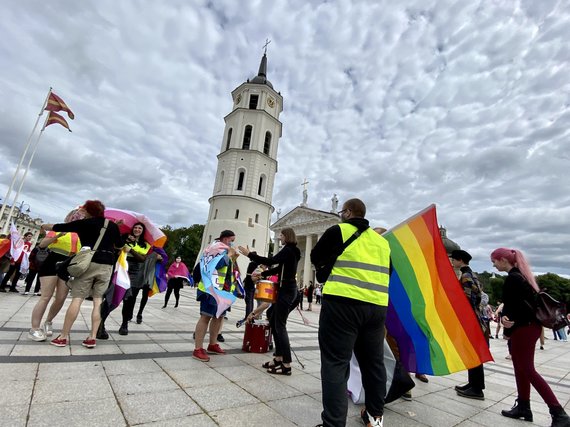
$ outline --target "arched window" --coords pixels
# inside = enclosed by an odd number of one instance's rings
[[[266,177],[265,175],[261,175],[259,179],[258,190],[258,195],[261,196],[265,196],[266,182]]]
[[[269,155],[271,143],[272,136],[270,132],[268,130],[265,135],[264,147],[263,152],[264,154]]]
[[[217,190],[219,192],[221,192],[223,187],[224,179],[224,171],[222,170],[220,174]]]
[[[245,177],[245,171],[243,170],[239,170],[238,181],[236,190],[241,191],[243,190],[244,181]]]
[[[226,145],[226,151],[229,150],[231,141],[232,133],[233,129],[231,127],[228,131]]]
[[[218,209],[216,209],[214,214],[214,218],[212,219],[217,219],[218,211]]]
[[[252,126],[248,124],[245,128],[243,140],[242,149],[247,150],[251,149],[250,148],[251,139],[252,131]]]
[[[235,219],[238,219],[239,217],[239,209],[236,209],[235,215]]]
[[[255,248],[256,240],[257,239],[253,239],[252,242],[252,247]]]
[[[259,223],[259,214],[255,214],[255,223]]]

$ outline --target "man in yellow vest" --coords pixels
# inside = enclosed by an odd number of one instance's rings
[[[325,427],[345,427],[348,407],[347,386],[350,359],[353,351],[358,361],[362,375],[362,382],[365,392],[365,406],[361,414],[365,425],[375,427],[383,425],[383,411],[386,392],[386,374],[383,358],[384,327],[388,302],[388,292],[390,261],[390,250],[388,242],[371,228],[365,218],[366,206],[361,200],[355,198],[346,201],[339,213],[342,223],[328,228],[311,251],[311,261],[318,268],[327,264],[332,265],[332,269],[323,287],[322,306],[319,321],[319,342],[321,357],[321,374],[323,411],[321,415]]]

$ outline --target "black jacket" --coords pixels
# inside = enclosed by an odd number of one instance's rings
[[[532,287],[524,277],[518,268],[514,267],[509,271],[503,287],[503,304],[502,316],[507,316],[508,319],[515,322],[513,329],[517,327],[524,326],[537,321],[534,312],[535,297],[536,293]]]
[[[276,274],[279,276],[281,288],[296,288],[296,281],[295,277],[297,272],[297,266],[302,254],[296,244],[291,243],[287,243],[276,255],[270,258],[260,256],[255,252],[249,252],[249,259],[257,263],[273,267],[261,273],[261,276],[265,278]]]

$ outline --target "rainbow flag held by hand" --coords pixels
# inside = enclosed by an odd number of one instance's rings
[[[478,320],[469,303],[451,265],[441,238],[434,204],[383,234],[390,244],[392,267],[389,288],[389,303],[386,322],[387,332],[397,340],[400,353],[400,362],[410,372],[441,376],[475,367],[485,362],[493,360]]]
[[[161,248],[157,247],[153,247],[152,251],[161,256],[162,260],[160,262],[157,258],[155,265],[155,271],[153,283],[150,287],[148,292],[148,296],[151,297],[156,294],[166,291],[167,287],[167,280],[166,275],[167,269],[168,257],[165,251]]]

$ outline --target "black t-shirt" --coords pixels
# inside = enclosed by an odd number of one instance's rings
[[[104,224],[105,218],[98,217],[96,218],[90,218],[74,221],[67,223],[54,224],[53,231],[60,232],[73,232],[78,233],[82,246],[87,246],[93,248],[99,236],[100,231]],[[109,221],[107,228],[96,252],[93,257],[92,262],[100,264],[104,264],[113,265],[115,261],[115,249],[122,246],[122,241],[118,226],[114,222]]]

